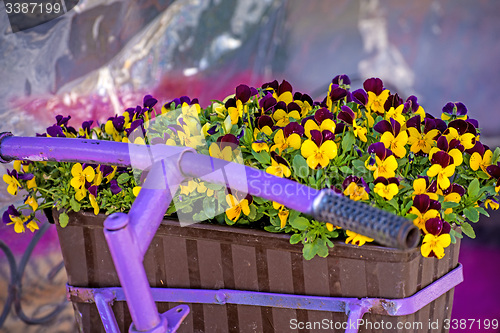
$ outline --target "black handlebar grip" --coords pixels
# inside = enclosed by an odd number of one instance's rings
[[[354,201],[344,196],[338,194],[330,190],[325,189],[321,191],[317,198],[313,202],[312,216],[318,220],[324,222],[328,222],[343,229],[352,231],[368,237],[372,238],[379,243],[386,246],[401,249],[408,249],[416,247],[420,240],[420,232],[417,226],[411,221],[405,218],[380,209],[359,201]]]

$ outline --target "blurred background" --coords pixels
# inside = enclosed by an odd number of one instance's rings
[[[110,116],[141,103],[143,94],[152,94],[163,103],[184,95],[199,99],[202,106],[233,93],[239,83],[257,86],[274,79],[285,79],[292,83],[294,90],[309,94],[316,100],[322,99],[332,78],[338,74],[347,74],[351,78],[353,90],[361,87],[367,77],[380,77],[387,88],[405,98],[414,94],[427,112],[437,115],[448,101],[462,101],[468,108],[470,117],[478,120],[481,128],[481,141],[493,148],[500,145],[500,22],[500,2],[495,0],[427,0],[415,1],[377,0],[335,1],[263,0],[151,0],[137,1],[81,0],[65,14],[33,28],[14,33],[9,23],[4,2],[0,2],[0,131],[9,131],[16,135],[33,136],[53,124],[55,115],[71,115],[70,125],[79,127],[84,120],[93,119],[102,122]],[[476,231],[479,239],[472,242],[464,239],[461,260],[464,265],[465,282],[457,287],[452,319],[500,319],[500,292],[496,282],[500,276],[500,214],[492,213],[493,218],[481,221]],[[64,271],[54,270],[61,261],[55,231],[52,227],[42,238],[27,269],[23,289],[31,298],[25,306],[30,315],[49,311],[64,298]],[[74,330],[72,310],[71,305],[48,325],[26,327],[12,313],[1,331],[66,332]],[[18,256],[23,253],[32,235],[15,238],[12,230],[0,223],[0,237],[8,243]],[[5,302],[10,271],[5,256],[0,251],[0,307]],[[22,199],[10,196],[2,185],[0,195],[1,210]],[[52,274],[49,282],[39,282],[48,275]],[[7,166],[0,165],[0,172],[4,174]]]

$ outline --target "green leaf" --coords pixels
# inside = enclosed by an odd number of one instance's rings
[[[348,131],[345,135],[342,140],[342,148],[344,152],[346,151],[350,151],[355,141],[355,137],[353,133],[354,132]]]
[[[59,216],[59,223],[62,228],[64,228],[68,225],[69,221],[69,216],[64,212],[62,212]]]
[[[360,171],[365,171],[366,169],[366,168],[363,161],[356,159],[352,161],[352,163],[354,168]]]
[[[243,140],[247,145],[251,145],[251,144],[253,141],[253,134],[250,130],[249,128],[245,128],[244,133]]]
[[[479,190],[480,186],[479,181],[478,179],[474,179],[469,185],[468,189],[468,193],[469,197],[474,198],[479,194]]]
[[[291,236],[290,240],[290,244],[295,244],[299,243],[302,239],[301,234],[295,234]]]
[[[471,238],[475,238],[476,236],[474,231],[472,227],[469,223],[465,222],[464,221],[461,225],[461,228],[464,234]]]
[[[305,230],[310,224],[309,220],[304,217],[298,217],[290,221],[290,225],[294,228],[300,230]]]
[[[467,219],[468,219],[472,222],[478,222],[479,220],[479,212],[474,208],[465,208],[463,212]]]
[[[75,197],[71,197],[70,201],[70,205],[71,207],[74,212],[79,212],[81,207],[80,203],[73,198]]]
[[[252,150],[252,154],[257,160],[257,161],[263,165],[267,165],[271,163],[271,159],[270,155],[266,151],[262,151],[258,153]]]
[[[265,225],[264,230],[269,232],[276,233],[281,232],[278,230],[280,229],[274,226],[266,226]]]
[[[216,208],[215,207],[216,203],[208,197],[203,200],[203,211],[204,215],[208,218],[212,218],[215,216],[215,212]]]
[[[306,260],[310,260],[316,255],[316,251],[317,249],[313,244],[309,243],[308,243],[304,245],[303,251],[303,255]]]
[[[324,258],[328,256],[329,253],[327,245],[326,246],[325,242],[321,242],[323,243],[319,243],[317,247],[317,255]]]
[[[490,217],[489,213],[482,207],[475,207],[477,211],[481,214],[486,215],[484,216]]]
[[[307,178],[309,174],[309,166],[307,165],[307,161],[299,154],[297,154],[293,159],[292,163],[292,167],[295,174],[299,177],[303,179]]]
[[[443,210],[444,209],[453,208],[458,206],[459,204],[459,203],[448,201],[450,202],[443,202],[441,206]]]
[[[447,222],[453,222],[455,221],[457,216],[455,215],[457,214],[452,213],[450,214],[448,214],[444,215],[444,220]]]
[[[117,179],[118,184],[123,184],[127,182],[130,178],[130,175],[127,173],[122,173],[121,175],[120,173],[120,177],[119,175]]]
[[[249,208],[250,208],[250,212],[248,216],[249,219],[251,220],[255,220],[257,214],[257,210],[255,206],[255,205],[251,204]]]
[[[494,151],[492,156],[492,160],[491,164],[496,164],[498,160],[498,159],[500,156],[500,147],[497,147]]]
[[[346,175],[352,174],[352,170],[347,166],[343,166],[338,169],[344,174],[348,174]]]

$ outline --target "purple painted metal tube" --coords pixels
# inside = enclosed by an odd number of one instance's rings
[[[103,326],[105,329],[106,333],[120,333],[117,322],[111,307],[111,304],[115,298],[112,292],[108,290],[103,290],[95,293],[94,298],[95,303],[100,315]]]
[[[125,295],[134,326],[137,331],[151,331],[163,324],[157,310],[142,262],[142,258],[137,246],[138,241],[135,238],[132,230],[129,225],[129,217],[123,213],[114,213],[107,218],[104,224],[105,229],[104,232],[107,243],[114,262],[117,273]]]

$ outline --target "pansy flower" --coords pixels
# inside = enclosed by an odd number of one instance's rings
[[[389,97],[390,91],[386,89],[384,89],[382,80],[378,78],[368,78],[363,84],[364,89],[367,91],[368,99],[367,104],[366,102],[366,107],[369,112],[375,112],[381,115],[383,115],[385,111],[384,106],[387,99]]]
[[[375,185],[373,190],[377,194],[383,198],[387,200],[391,200],[394,196],[398,194],[399,190],[399,184],[400,184],[398,179],[394,177],[388,178],[388,179],[383,177],[379,177],[375,179],[374,183]]]
[[[306,158],[308,166],[312,169],[315,169],[320,166],[323,168],[327,166],[331,160],[337,156],[337,146],[333,140],[325,139],[326,133],[324,136],[323,132],[332,133],[328,131],[321,132],[316,130],[310,130],[311,138],[307,140],[302,144],[301,151],[302,156]]]
[[[430,182],[428,176],[420,176],[413,181],[413,186],[414,192],[412,193],[412,197],[416,197],[414,196],[422,194],[428,195],[430,199],[434,200],[438,200],[438,194],[436,193],[438,189],[436,181]]]
[[[329,131],[333,135],[335,132],[337,126],[333,120],[334,117],[332,113],[325,108],[321,108],[316,111],[314,115],[305,119],[304,126],[305,134],[309,139],[311,136],[310,134],[311,130],[324,131]]]
[[[470,166],[472,170],[476,171],[480,168],[487,173],[487,167],[492,164],[493,153],[490,149],[486,149],[484,145],[478,141],[477,141],[474,147],[474,152],[472,152],[469,162]]]
[[[334,103],[344,98],[348,95],[348,91],[337,84],[333,83],[331,83],[329,87],[328,96],[327,94],[326,101],[326,107],[332,112],[336,113],[337,112],[336,105],[334,108]]]
[[[367,142],[366,133],[367,135],[367,130],[366,128],[362,126],[358,126],[356,123],[356,115],[353,110],[349,107],[345,105],[341,106],[341,110],[338,115],[338,119],[349,125],[353,126],[353,134],[357,137],[363,142]]]
[[[230,194],[226,194],[226,201],[229,206],[230,207],[226,210],[226,214],[229,219],[234,222],[238,220],[242,213],[248,216],[250,212],[249,206],[251,203],[251,196],[249,195],[243,198],[239,199],[237,193],[236,195]]]
[[[420,104],[419,104],[416,96],[412,95],[406,99],[406,100],[403,106],[403,110],[402,113],[405,114],[416,114],[420,115],[420,121],[424,121],[426,114],[424,110]]]
[[[362,177],[352,176],[352,175],[346,177],[342,184],[343,192],[344,196],[349,196],[350,199],[355,201],[364,200],[368,200],[369,198],[368,194],[370,190],[367,184]]]
[[[476,140],[477,131],[475,127],[471,122],[462,120],[458,119],[454,120],[448,124],[448,129],[443,132],[443,136],[444,134],[450,143],[452,139],[458,139],[465,149],[470,149],[474,147]]]
[[[85,138],[90,139],[91,131],[91,127],[93,123],[93,121],[91,120],[89,121],[85,121],[82,123],[82,127],[79,130],[79,135],[81,138]]]
[[[495,184],[495,189],[496,193],[499,193],[500,189],[500,163],[497,163],[497,165],[491,165],[486,168],[488,176],[489,174],[491,178],[497,179],[496,186]]]
[[[18,174],[16,170],[12,170],[12,171],[7,170],[7,174],[3,174],[3,181],[8,185],[7,189],[8,193],[14,196],[18,194],[18,189],[22,187],[21,186],[18,180]]]
[[[369,170],[374,171],[373,175],[375,179],[379,177],[390,178],[396,176],[395,172],[398,166],[396,159],[391,150],[385,148],[384,144],[380,142],[376,142],[369,146],[368,152],[371,156],[366,160],[365,165]]]
[[[467,120],[467,113],[468,111],[465,105],[461,102],[449,102],[443,107],[441,117],[442,120],[452,120],[456,119]]]
[[[288,162],[285,159],[274,152],[271,152],[271,157],[272,165],[266,168],[266,172],[276,176],[279,177],[290,177],[291,173]]]
[[[32,216],[24,216],[19,212],[15,208],[13,205],[10,205],[4,213],[2,217],[3,222],[7,225],[14,225],[14,231],[17,233],[24,233],[26,228],[33,232],[39,229],[38,225],[34,220]]]
[[[301,116],[300,117],[301,108],[297,103],[293,102],[286,104],[281,101],[276,104],[274,113],[273,114],[273,118],[276,122],[276,126],[283,127],[290,123],[290,118],[297,120],[299,120]]]
[[[312,112],[313,105],[313,101],[311,97],[309,95],[300,93],[301,92],[295,92],[293,98],[293,102],[295,102],[300,107],[301,111],[301,117],[305,117],[311,110]]]
[[[271,151],[278,149],[280,155],[286,148],[300,149],[302,144],[301,137],[304,132],[304,128],[297,123],[290,123],[284,129],[280,129],[275,133],[274,138],[274,145],[271,147]]]
[[[409,135],[408,139],[408,143],[410,146],[410,151],[416,154],[417,153],[422,152],[428,154],[433,146],[435,141],[433,140],[439,135],[439,131],[436,127],[435,122],[431,119],[426,118],[424,121],[424,129],[422,133],[421,126],[421,121],[420,116],[415,116],[407,121],[406,125]]]
[[[274,81],[267,83],[263,84],[262,87],[264,90],[268,90],[272,91],[272,95],[274,99],[278,102],[282,101],[286,103],[287,104],[293,101],[293,89],[291,85],[288,81],[284,80],[283,80],[281,84],[278,85],[278,81],[274,79]]]
[[[73,177],[70,182],[71,186],[76,190],[75,198],[79,201],[84,198],[86,194],[86,190],[85,186],[86,182],[92,182],[95,176],[95,172],[92,166],[87,166],[83,170],[81,163],[75,163],[72,168],[71,172]]]
[[[438,191],[444,196],[444,202],[452,202],[459,203],[461,199],[465,194],[465,188],[458,184],[454,183],[446,189],[441,192],[442,191]],[[449,208],[445,210],[444,215],[449,214],[453,212],[453,208]]]
[[[259,134],[262,138],[261,132],[269,137],[272,135],[273,131],[272,129],[274,125],[274,123],[271,117],[267,115],[261,115],[256,121],[256,126],[254,129],[254,139],[259,139]]]
[[[272,93],[267,93],[266,95],[259,100],[259,106],[261,110],[262,114],[264,114],[268,112],[269,111],[273,110],[274,106],[277,104],[277,100],[274,98]]]
[[[433,218],[440,217],[439,212],[441,208],[441,204],[436,200],[431,200],[428,195],[423,194],[417,195],[413,198],[413,204],[410,209],[409,214],[417,215],[413,222],[417,227],[426,233],[425,224],[429,219]]]
[[[491,208],[493,210],[498,210],[500,206],[499,201],[492,197],[485,200],[485,208]]]
[[[286,209],[284,205],[280,204],[277,202],[273,201],[273,208],[277,210],[278,210],[278,217],[280,221],[280,228],[284,228],[286,225],[286,223],[290,213],[288,209]]]
[[[345,241],[345,245],[350,243],[354,245],[361,246],[365,244],[367,242],[371,242],[375,240],[373,239],[362,235],[349,230],[346,230],[347,238]]]
[[[380,140],[388,150],[389,149],[392,151],[396,157],[401,158],[406,155],[406,151],[405,147],[408,141],[408,135],[406,131],[401,131],[401,124],[395,119],[391,118],[390,121],[386,120],[383,120],[379,122],[374,126],[374,130],[382,134]]]
[[[36,199],[33,196],[29,195],[25,198],[24,203],[28,205],[32,208],[33,211],[36,211],[38,207],[38,203]]]
[[[450,182],[449,178],[455,173],[455,165],[451,156],[447,153],[443,151],[441,151],[434,153],[431,160],[432,164],[427,172],[427,176],[432,177],[437,177],[437,182],[439,187],[444,190],[450,186]]]
[[[441,151],[445,152],[453,158],[453,164],[457,167],[463,163],[463,156],[462,156],[464,148],[458,140],[454,139],[448,144],[448,140],[445,136],[441,136],[437,139],[436,146],[430,149],[429,154],[429,159],[433,160],[432,159],[433,155],[437,152]]]
[[[225,108],[227,109],[233,125],[237,124],[239,120],[243,115],[243,113],[248,112],[248,106],[245,104],[249,99],[251,95],[251,89],[246,85],[242,84],[236,87],[236,92],[235,97],[228,99],[225,104]]]
[[[209,152],[210,156],[228,161],[232,161],[237,162],[239,153],[238,144],[239,146],[239,140],[232,134],[226,134],[226,135],[219,137],[216,142],[212,143],[209,148]]]
[[[444,249],[451,244],[451,236],[447,233],[436,236],[429,233],[424,236],[423,242],[421,248],[421,254],[425,257],[435,256],[439,259],[443,258],[445,254]]]
[[[122,141],[122,138],[120,132],[124,131],[125,121],[125,117],[121,116],[117,116],[113,117],[110,117],[105,124],[104,129],[107,134],[112,136],[114,141],[118,141],[118,142]]]

